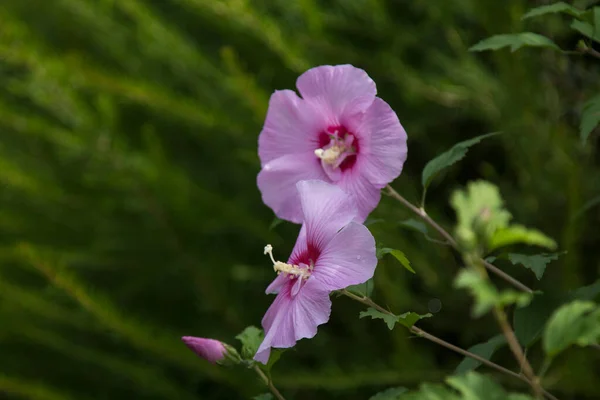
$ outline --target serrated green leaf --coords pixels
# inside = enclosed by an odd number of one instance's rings
[[[376,394],[377,395],[371,396],[369,400],[400,400],[402,394],[406,393],[407,389],[402,387],[398,387],[396,388],[391,388]]]
[[[489,182],[483,181],[475,181],[468,184],[466,190],[457,190],[452,193],[450,202],[457,215],[457,220],[456,235],[462,247],[470,248],[475,247],[480,239],[483,239],[486,243],[498,229],[506,227],[511,219],[511,215],[508,211],[504,210],[502,198],[497,187]]]
[[[600,310],[594,302],[577,300],[562,306],[553,313],[544,330],[542,342],[544,350],[549,357],[553,357],[564,350],[573,345],[586,346],[597,342],[600,337]]]
[[[547,265],[553,260],[557,260],[560,254],[559,253],[547,254],[546,253],[534,255],[527,255],[521,254],[509,253],[508,256],[513,265],[520,264],[529,269],[533,271],[537,279],[541,280],[545,271]]]
[[[386,324],[391,331],[397,322],[399,322],[399,317],[395,315],[386,314],[379,311],[373,308],[368,308],[367,311],[363,311],[359,313],[359,318],[370,317],[373,319],[383,319]]]
[[[417,322],[422,319],[432,317],[432,314],[430,313],[425,314],[421,315],[413,312],[407,312],[398,316],[399,318],[398,322],[404,326],[410,329]]]
[[[274,398],[272,394],[270,393],[264,393],[257,396],[253,397],[253,400],[273,400]]]
[[[428,162],[424,168],[422,174],[422,184],[425,191],[435,176],[442,170],[450,166],[464,158],[470,147],[489,137],[500,134],[500,132],[493,132],[476,137],[456,144],[451,148]]]
[[[497,50],[506,47],[510,47],[512,52],[516,51],[523,47],[542,47],[551,48],[557,50],[561,49],[551,40],[544,36],[530,32],[521,32],[523,33],[511,34],[504,34],[496,35],[481,41],[470,48],[469,51],[476,51]]]
[[[396,258],[406,269],[413,273],[416,273],[406,256],[402,251],[396,249],[386,248],[377,249],[377,258],[380,259],[386,254],[390,254]]]
[[[352,292],[363,296],[370,297],[373,291],[374,287],[374,279],[372,278],[370,279],[364,283],[347,287],[346,289]]]
[[[577,20],[573,20],[570,27],[578,32],[583,35],[597,42],[600,42],[600,29],[595,29],[594,25],[590,24],[590,23]],[[594,10],[599,9],[597,6]],[[594,14],[596,15],[596,11]]]
[[[414,219],[410,218],[412,219],[408,219],[401,222],[400,223],[401,226],[406,227],[412,230],[422,233],[426,236],[428,234],[428,230],[426,225],[424,222]]]
[[[506,344],[506,338],[502,335],[497,335],[483,343],[477,344],[469,348],[468,351],[481,357],[489,361],[498,348]],[[469,357],[465,357],[457,367],[455,370],[455,374],[463,374],[469,371],[474,370],[480,366],[481,362]]]
[[[580,125],[580,137],[583,144],[586,142],[589,136],[592,132],[600,123],[600,95],[596,95],[596,96],[586,102],[583,108]],[[600,31],[600,25],[596,28]]]
[[[400,400],[461,400],[458,396],[449,389],[440,384],[435,384],[425,383],[420,386],[418,391],[414,392],[410,392],[402,396]]]
[[[242,344],[241,356],[247,359],[252,359],[256,353],[258,349],[264,338],[264,334],[262,330],[253,326],[248,326],[239,334],[235,338],[239,340]]]
[[[574,17],[580,17],[586,12],[583,10],[581,10],[561,1],[553,4],[536,7],[528,11],[521,19],[523,20],[531,18],[548,14],[562,13],[570,15]]]
[[[521,244],[534,245],[554,250],[557,246],[556,242],[538,230],[526,228],[525,226],[516,224],[496,230],[490,239],[488,249],[491,251],[501,247],[516,244]]]
[[[474,298],[475,302],[472,312],[473,317],[477,318],[485,314],[496,306],[505,306],[515,304],[520,307],[527,305],[532,300],[532,295],[528,293],[523,293],[508,289],[498,292],[494,285],[475,271],[468,269],[463,269],[457,276],[454,285],[457,288],[468,289]]]

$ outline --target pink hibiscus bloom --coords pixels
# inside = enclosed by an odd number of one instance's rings
[[[225,345],[221,342],[213,339],[185,336],[181,339],[187,346],[199,356],[214,364],[225,359],[227,352]]]
[[[353,198],[334,185],[321,181],[301,181],[296,185],[299,193],[299,200],[304,222],[291,255],[286,263],[275,261],[270,244],[265,247],[265,253],[270,255],[278,275],[266,290],[266,294],[277,293],[277,296],[261,321],[266,335],[253,359],[266,364],[269,358],[271,348],[290,348],[301,338],[313,338],[317,331],[317,326],[328,321],[331,309],[330,292],[365,282],[373,276],[377,262],[374,238],[365,226],[354,221],[357,211]]]
[[[262,168],[257,179],[264,203],[271,207],[279,218],[302,224],[302,212],[294,185],[299,181],[317,179],[338,185],[345,191],[354,195],[357,201],[358,219],[364,221],[380,200],[380,189],[399,176],[407,156],[406,134],[395,113],[386,102],[376,96],[376,85],[366,72],[350,65],[322,66],[308,70],[298,78],[296,85],[302,97],[298,97],[294,91],[288,90],[277,91],[271,96],[264,126],[259,137],[259,154]]]

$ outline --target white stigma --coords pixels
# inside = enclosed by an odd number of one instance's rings
[[[272,253],[273,247],[269,244],[267,244],[264,249],[264,254],[268,254],[272,261],[274,270],[278,275],[282,272],[289,275],[291,279],[298,277],[302,278],[306,280],[311,274],[313,267],[302,264],[305,267],[302,267],[297,265],[289,264],[278,261],[275,260]]]

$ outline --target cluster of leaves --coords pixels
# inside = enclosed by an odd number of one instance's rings
[[[553,4],[541,6],[532,9],[523,15],[522,19],[526,20],[550,14],[563,14],[573,18],[569,27],[586,38],[579,42],[578,51],[582,53],[591,53],[600,59],[600,53],[593,49],[593,42],[600,43],[600,6],[596,6],[586,10],[582,10],[564,2],[558,2]],[[523,32],[514,34],[499,34],[483,40],[470,48],[471,51],[496,50],[509,47],[513,52],[523,47],[540,47],[568,53],[560,48],[556,43],[546,36],[530,32]],[[583,106],[581,114],[580,133],[581,142],[585,143],[592,132],[600,123],[600,93],[587,101]]]

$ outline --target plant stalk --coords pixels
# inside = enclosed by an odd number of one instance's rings
[[[498,371],[518,379],[530,385],[533,385],[532,381],[526,376],[510,370],[488,360],[476,354],[470,352],[443,340],[413,325],[409,330],[416,335],[464,356],[471,358],[485,365]],[[382,313],[395,316],[395,314],[379,305],[369,298],[369,297],[357,295],[344,289],[341,293],[352,299],[375,309]],[[541,391],[546,398],[550,400],[559,400],[554,396],[540,387]]]
[[[256,365],[254,365],[253,368],[255,371],[263,381],[277,400],[286,400],[276,387],[274,385],[271,379]]]
[[[401,203],[408,208],[422,219],[440,234],[455,250],[459,251],[458,244],[454,238],[443,228],[430,217],[423,208],[418,208],[407,200],[389,185],[386,187],[388,195]],[[503,279],[520,290],[529,293],[533,293],[533,290],[512,277],[485,260],[481,259],[481,261],[486,269]]]

